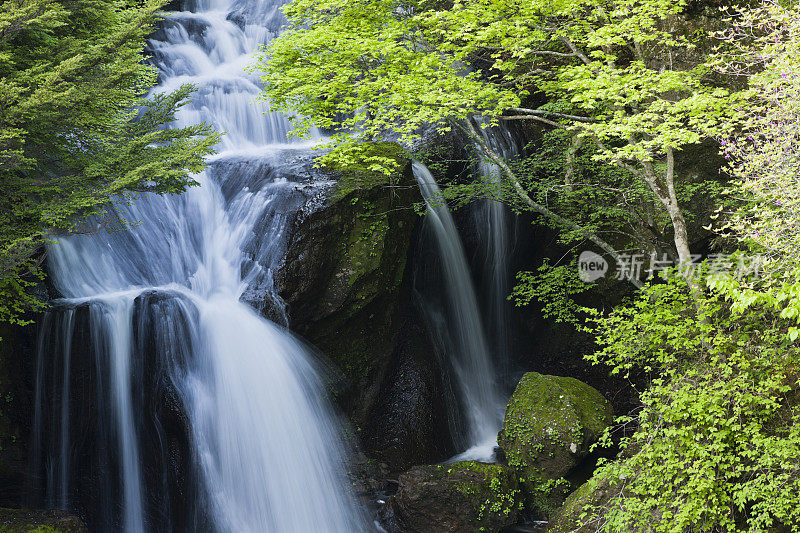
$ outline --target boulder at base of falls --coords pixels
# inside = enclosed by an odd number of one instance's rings
[[[0,531],[7,533],[88,533],[88,529],[79,518],[65,511],[57,510],[37,510],[0,508]]]
[[[530,493],[550,480],[557,480],[572,471],[589,452],[589,448],[612,422],[613,414],[610,404],[597,390],[573,378],[544,375],[530,371],[524,375],[510,399],[498,438],[498,443],[505,455],[506,461],[523,479],[526,490]]]
[[[467,533],[476,532],[493,533],[515,523],[522,506],[522,495],[513,471],[501,465],[467,461],[444,465],[416,466],[400,476],[398,490],[390,503],[394,518],[402,530],[420,533]]]
[[[615,494],[615,486],[605,479],[594,477],[582,485],[569,496],[564,503],[553,515],[548,526],[547,533],[594,533],[597,529],[597,524],[592,523],[585,510],[604,506]]]

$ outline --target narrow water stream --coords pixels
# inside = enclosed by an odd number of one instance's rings
[[[452,460],[476,459],[486,461],[492,460],[505,402],[498,388],[498,377],[484,331],[484,327],[462,242],[447,206],[442,203],[440,191],[430,171],[420,163],[414,162],[413,172],[428,207],[427,221],[432,227],[439,253],[444,282],[446,326],[450,345],[446,347],[448,363],[454,371],[455,383],[466,418],[465,450]]]

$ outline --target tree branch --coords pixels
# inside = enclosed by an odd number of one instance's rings
[[[568,38],[557,32],[555,34],[559,40],[568,46],[575,56],[579,58],[584,64],[588,66],[592,64],[591,60],[587,56]]]
[[[473,141],[477,143],[486,156],[499,166],[508,179],[512,182],[515,191],[519,198],[530,208],[534,211],[553,220],[560,225],[564,226],[578,233],[588,240],[592,242],[611,256],[619,265],[622,261],[620,255],[616,249],[592,231],[555,213],[546,207],[534,201],[520,183],[512,169],[508,166],[507,162],[492,149],[475,129],[470,119],[455,122],[456,126],[470,137]],[[637,279],[631,278],[627,280],[637,288],[643,288],[642,283]]]
[[[556,128],[569,129],[565,125],[546,119],[542,117],[529,115],[513,115],[511,116],[504,116],[498,117],[502,120],[533,120]]]
[[[598,121],[590,117],[586,117],[549,111],[545,110],[525,108],[515,107],[510,107],[509,110],[514,112],[519,113],[537,116],[548,116],[584,123],[595,123]]]

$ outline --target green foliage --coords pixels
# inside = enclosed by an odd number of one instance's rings
[[[622,439],[623,458],[605,465],[596,474],[600,479],[624,480],[624,489],[606,505],[591,512],[587,520],[594,520],[605,531],[683,532],[688,531],[764,531],[781,524],[800,531],[800,479],[795,465],[800,461],[800,434],[798,400],[797,351],[786,336],[788,325],[772,305],[753,305],[739,313],[726,294],[707,284],[703,298],[677,276],[666,283],[651,287],[636,300],[606,317],[595,317],[601,349],[590,359],[612,366],[612,372],[627,375],[635,369],[651,375],[650,386],[641,394],[642,410],[635,418],[623,417],[621,423],[637,422],[636,432]]]
[[[508,299],[513,300],[516,306],[525,306],[535,299],[542,305],[542,315],[559,323],[580,324],[580,307],[575,301],[575,297],[589,290],[593,286],[579,279],[577,267],[574,263],[554,266],[546,259],[536,272],[525,271],[517,273],[517,283]]]
[[[654,254],[660,258],[666,253],[675,260],[670,241],[672,236],[669,216],[660,208],[657,198],[649,187],[630,173],[596,158],[597,150],[591,143],[580,142],[563,130],[555,130],[544,135],[542,140],[535,145],[530,155],[512,162],[518,176],[536,200],[615,244],[617,248],[629,250],[649,258]],[[547,261],[540,266],[537,272],[520,272],[510,298],[520,307],[535,301],[541,305],[545,317],[578,325],[583,321],[576,299],[596,286],[580,281],[575,263],[577,253],[586,248],[578,246],[586,239],[582,233],[563,229],[559,233],[559,242],[573,247],[558,261],[564,264],[552,265]],[[725,189],[726,183],[718,176],[696,176],[687,172],[676,174],[676,197],[682,205],[698,206],[692,211],[684,211],[686,221],[698,232],[701,224],[699,216],[707,217]],[[699,152],[705,156],[714,155],[707,149]],[[560,227],[556,224],[550,224],[555,230]]]
[[[540,116],[580,109],[598,120],[583,122],[587,133],[605,141],[624,140],[624,148],[607,147],[603,158],[650,160],[666,146],[677,147],[698,142],[710,125],[709,118],[725,114],[727,91],[703,84],[705,70],[694,68],[688,53],[695,46],[667,25],[683,12],[685,2],[649,0],[603,2],[491,0],[442,4],[428,1],[362,0],[351,2],[336,0],[294,0],[285,10],[292,26],[264,52],[258,67],[263,69],[267,93],[274,105],[298,114],[300,132],[305,133],[310,125],[347,129],[368,137],[395,131],[410,139],[416,137],[420,126],[431,123],[445,126],[448,120],[478,113],[496,119],[505,111],[519,105],[534,85],[554,98]],[[641,137],[628,145],[630,136]],[[465,64],[480,65],[466,70]]]
[[[721,232],[751,250],[770,257],[776,270],[795,269],[799,266],[797,250],[800,245],[800,227],[797,223],[800,209],[800,88],[800,40],[796,37],[800,28],[800,9],[795,2],[785,7],[767,2],[758,8],[733,12],[735,23],[724,36],[724,45],[716,59],[716,66],[723,73],[733,76],[747,76],[749,85],[733,136],[722,141],[724,153],[730,164],[728,171],[737,178],[727,192],[744,204],[734,213],[721,213],[716,225]]]
[[[29,259],[17,264],[17,273],[22,272],[22,276],[8,276],[0,279],[0,322],[6,322],[20,326],[29,324],[30,320],[24,319],[23,315],[28,311],[37,311],[43,309],[45,304],[32,293],[38,282],[44,278],[44,273],[33,260]]]
[[[184,87],[172,94],[157,94],[146,100],[141,99],[156,81],[156,70],[144,63],[145,39],[152,29],[161,0],[139,2],[123,0],[11,0],[0,4],[0,320],[18,320],[21,312],[39,305],[27,290],[40,276],[41,247],[54,232],[69,231],[88,215],[103,215],[105,205],[116,196],[131,201],[137,193],[177,193],[194,183],[189,174],[203,169],[203,157],[210,153],[218,138],[205,124],[179,129],[166,128],[174,119],[176,109],[187,102],[192,88]]]
[[[682,261],[690,260],[689,235],[680,202],[684,199],[675,166],[676,153],[720,135],[742,97],[715,79],[705,59],[715,20],[704,19],[698,24],[686,11],[687,2],[662,0],[562,1],[478,0],[440,3],[427,0],[295,0],[285,8],[291,27],[264,51],[256,68],[262,70],[266,96],[275,107],[296,114],[298,135],[306,135],[313,125],[336,131],[328,158],[349,157],[362,146],[357,141],[392,137],[409,146],[419,140],[422,129],[431,125],[442,133],[456,126],[481,147],[482,155],[500,165],[509,183],[500,183],[499,191],[483,191],[548,217],[560,229],[569,228],[564,239],[589,239],[613,256],[619,253],[596,228],[619,234],[613,223],[627,216],[625,233],[646,244],[641,249],[668,249]],[[590,144],[589,158],[625,171],[623,175],[608,172],[572,184],[570,176],[560,184],[520,180],[479,137],[471,120],[479,115],[487,118],[482,127],[508,120],[526,120],[569,131],[570,138]],[[548,101],[534,110],[522,106],[543,96]],[[473,197],[477,191],[461,187],[461,192]],[[548,202],[553,188],[559,188],[552,204]]]
[[[558,509],[560,504],[570,492],[571,486],[569,482],[563,478],[551,479],[543,482],[536,480],[525,484],[526,494],[531,506],[535,509],[543,516],[548,518],[554,516]]]
[[[720,209],[719,216],[724,237],[744,250],[730,259],[734,263],[746,253],[762,253],[766,261],[759,275],[738,279],[707,264],[701,281],[690,286],[677,275],[649,288],[634,301],[604,317],[595,312],[594,322],[601,349],[589,359],[612,366],[613,372],[627,376],[635,372],[649,376],[649,386],[642,392],[640,413],[619,420],[633,429],[621,442],[621,457],[597,470],[595,477],[614,489],[609,501],[589,505],[582,519],[584,525],[604,531],[701,532],[735,532],[800,531],[800,390],[797,340],[800,335],[800,272],[797,265],[796,160],[794,153],[797,117],[798,6],[768,3],[736,12],[717,63],[725,73],[748,76],[750,83],[734,139],[723,142],[734,180],[728,192],[740,202],[736,210]]]
[[[337,173],[341,176],[337,182],[337,193],[340,198],[356,190],[365,190],[378,186],[397,186],[403,168],[409,163],[408,154],[399,144],[388,142],[369,142],[342,148],[336,157],[332,157],[330,152],[321,156],[316,160],[317,164],[326,169]]]
[[[583,226],[601,232],[611,227],[618,231],[627,231],[627,238],[636,241],[636,230],[641,224],[641,213],[657,217],[656,226],[661,226],[666,220],[666,216],[654,208],[655,197],[646,184],[636,179],[627,171],[595,159],[598,151],[594,145],[585,142],[563,130],[556,130],[545,134],[541,142],[535,146],[532,155],[517,162],[517,173],[526,187],[537,199],[573,220],[580,221]],[[559,236],[563,242],[581,241],[585,237],[566,231]]]
[[[598,159],[601,153],[594,143],[582,141],[580,137],[564,130],[555,130],[544,134],[542,140],[531,145],[531,154],[512,163],[515,172],[533,198],[583,227],[603,236],[612,242],[634,246],[646,254],[669,248],[671,239],[670,217],[662,208],[657,197],[647,183],[625,169]],[[695,214],[700,206],[713,206],[724,189],[724,183],[720,176],[692,175],[685,171],[677,171],[675,177],[676,196],[680,205],[692,206],[692,210],[683,210],[688,223],[695,222]],[[585,236],[578,231],[568,231],[552,223],[554,228],[562,230],[559,235],[560,241],[566,244],[584,241]],[[706,157],[713,156],[714,148],[705,148]]]
[[[258,66],[263,69],[267,95],[275,106],[299,115],[297,124],[302,135],[312,124],[328,128],[357,130],[360,137],[369,138],[379,137],[390,131],[399,132],[405,140],[418,138],[418,127],[431,123],[444,124],[448,118],[461,117],[465,110],[478,113],[492,108],[497,112],[520,101],[513,92],[500,90],[482,81],[479,72],[465,72],[455,62],[468,60],[470,47],[458,49],[449,44],[445,54],[436,53],[439,45],[444,44],[437,21],[428,17],[449,12],[427,2],[402,2],[379,0],[344,2],[337,0],[298,0],[288,5],[285,10],[292,27],[269,45]]]
[[[432,174],[438,183],[444,183],[449,179],[462,177],[467,178],[468,170],[472,168],[479,162],[479,158],[470,152],[462,156],[455,156],[453,153],[454,146],[446,141],[442,142],[434,142],[415,147],[412,153],[413,158],[423,163]]]
[[[683,20],[685,2],[658,0],[618,0],[607,2],[493,0],[445,3],[389,0],[296,0],[285,8],[291,27],[264,51],[257,68],[264,70],[265,93],[276,107],[298,115],[298,132],[304,135],[312,125],[343,131],[336,141],[345,144],[354,138],[377,138],[394,131],[402,141],[416,141],[421,127],[430,124],[447,131],[455,121],[475,115],[487,116],[490,124],[502,119],[505,113],[557,126],[564,124],[596,145],[595,158],[632,170],[640,179],[655,180],[668,151],[697,143],[719,129],[721,119],[731,113],[729,91],[710,82],[701,54],[683,33],[702,31]],[[519,108],[534,89],[547,95],[550,102],[534,111]],[[660,190],[669,184],[652,182],[651,189]]]

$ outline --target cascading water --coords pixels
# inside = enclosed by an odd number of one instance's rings
[[[259,86],[241,71],[255,49],[280,27],[279,2],[198,0],[192,12],[169,13],[151,44],[154,60],[161,70],[161,92],[191,81],[199,87],[193,102],[178,114],[181,125],[204,120],[227,132],[207,170],[195,178],[201,184],[182,195],[143,198],[114,206],[112,217],[136,223],[129,231],[65,236],[50,248],[49,267],[54,285],[63,296],[42,321],[36,383],[33,466],[45,504],[79,511],[96,531],[125,531],[336,532],[347,533],[371,529],[344,480],[345,445],[324,393],[320,372],[306,348],[283,328],[260,317],[252,307],[262,307],[280,320],[284,313],[271,277],[285,250],[287,225],[319,185],[300,178],[305,156],[301,146],[287,144],[288,120],[254,101]]]
[[[427,222],[432,227],[438,247],[445,282],[447,325],[452,343],[449,350],[449,361],[455,373],[455,384],[459,391],[461,403],[466,415],[466,437],[464,441],[468,449],[453,459],[458,460],[472,459],[492,460],[504,404],[497,387],[497,375],[486,339],[477,300],[462,244],[449,210],[442,204],[440,190],[429,170],[422,163],[414,162],[413,172],[428,207]]]
[[[495,355],[494,360],[501,374],[506,372],[510,354],[509,340],[510,334],[508,329],[509,319],[507,311],[508,305],[507,297],[510,291],[510,272],[509,259],[513,243],[510,226],[512,214],[501,198],[480,201],[473,212],[478,239],[478,248],[485,280],[486,298],[485,314],[489,341]],[[510,131],[501,125],[485,128],[483,120],[478,120],[477,128],[487,145],[506,161],[518,154],[517,145]],[[501,184],[503,180],[501,168],[486,157],[481,157],[479,167],[482,178],[498,197],[502,195]]]

